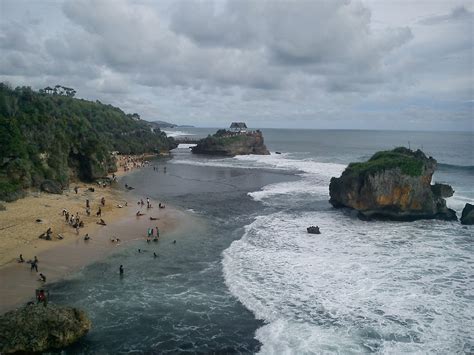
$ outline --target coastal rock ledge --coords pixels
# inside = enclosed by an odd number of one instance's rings
[[[215,155],[222,156],[248,155],[252,154],[259,155],[268,155],[270,154],[265,145],[262,133],[260,130],[249,132],[234,132],[222,129],[218,131],[213,135],[200,140],[195,147],[192,148],[192,153],[197,154]]]
[[[50,349],[57,349],[65,347],[75,342],[89,331],[91,327],[91,322],[84,311],[69,307],[61,307],[50,304],[46,307],[42,304],[34,304],[25,306],[16,310],[8,312],[0,316],[0,354],[41,352]]]
[[[437,184],[431,185],[432,176],[436,168],[437,163],[434,158],[426,156],[421,150],[413,151],[402,146],[393,150],[377,152],[367,162],[351,163],[345,170],[339,178],[331,177],[330,188],[330,203],[337,208],[347,207],[357,210],[360,218],[365,219],[384,219],[406,221],[426,219],[457,220],[456,212],[451,209],[447,208],[444,198],[452,196],[454,192],[451,186],[444,184]]]

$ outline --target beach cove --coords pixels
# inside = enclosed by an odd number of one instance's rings
[[[0,312],[3,313],[34,298],[35,289],[43,287],[47,289],[51,283],[65,278],[87,265],[103,258],[130,243],[145,239],[148,228],[159,228],[162,237],[178,226],[184,213],[169,206],[165,209],[158,208],[159,201],[150,201],[153,207],[149,209],[144,205],[137,205],[138,200],[145,201],[145,196],[135,195],[133,191],[121,189],[119,182],[103,187],[99,184],[71,184],[70,188],[60,195],[41,192],[31,192],[27,197],[8,204],[6,211],[1,211],[0,220],[0,241],[2,245],[0,253]],[[117,160],[118,170],[115,175],[118,179],[143,167],[138,161],[155,157],[153,156],[128,158],[128,163],[122,156]],[[69,211],[72,215],[78,213],[85,226],[76,230],[66,222],[63,210]],[[51,241],[38,238],[49,228],[53,231]],[[38,257],[38,272],[31,270],[29,260]],[[47,277],[47,283],[39,282],[39,272]],[[86,200],[89,200],[91,209],[90,216],[86,214]],[[26,262],[18,262],[20,253]],[[112,237],[118,238],[120,242],[111,242]],[[100,218],[105,221],[106,225],[99,225]],[[96,216],[99,206],[101,210],[101,216]],[[141,211],[144,216],[136,216],[137,211]],[[88,240],[83,239],[85,235],[90,236]],[[105,204],[100,204],[103,197]]]

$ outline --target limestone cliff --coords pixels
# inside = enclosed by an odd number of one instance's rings
[[[400,220],[432,219],[457,220],[455,212],[447,207],[444,198],[452,196],[454,192],[450,185],[440,184],[431,185],[432,176],[436,168],[437,161],[431,157],[427,157],[421,150],[414,151],[404,148],[397,148],[391,151],[385,151],[374,154],[367,162],[357,163],[351,163],[345,170],[339,178],[332,177],[330,184],[330,203],[336,208],[347,207],[357,210],[361,218],[374,218]]]
[[[67,307],[61,307],[49,304],[46,307],[42,304],[35,304],[25,306],[19,309],[6,313],[0,317],[0,354],[41,352],[50,349],[57,349],[65,347],[73,343],[86,334],[91,329],[91,323],[86,314],[82,311],[75,308]]]
[[[224,130],[220,130],[215,134],[200,140],[195,147],[192,148],[192,152],[196,154],[201,154],[225,156],[246,155],[252,154],[261,155],[268,155],[270,154],[265,145],[263,136],[261,131],[258,130],[253,132],[239,133],[235,133]]]

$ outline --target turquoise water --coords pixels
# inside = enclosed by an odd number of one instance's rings
[[[463,228],[458,222],[420,221],[409,223],[359,221],[344,211],[332,209],[327,200],[329,179],[340,174],[348,162],[366,159],[377,150],[388,149],[401,145],[420,148],[437,159],[440,166],[433,179],[452,184],[457,193],[447,203],[459,213],[466,202],[473,203],[473,137],[470,133],[281,130],[263,129],[269,150],[283,154],[226,158],[211,158],[190,155],[189,149],[177,149],[170,160],[155,161],[158,172],[149,167],[125,177],[121,182],[136,186],[135,194],[159,199],[186,211],[190,221],[169,235],[165,235],[155,248],[160,257],[154,259],[146,253],[137,255],[137,247],[147,248],[145,241],[130,245],[99,263],[93,264],[74,275],[71,279],[54,284],[51,291],[56,301],[79,306],[88,310],[95,327],[80,343],[69,349],[67,353],[174,353],[179,352],[262,353],[269,354],[292,353],[460,353],[473,351],[473,246],[472,227]],[[185,133],[199,137],[215,131],[210,129],[186,129]],[[306,234],[306,227],[313,224],[320,225],[322,234],[315,236]],[[116,272],[119,264],[125,265],[126,275],[122,280]]]

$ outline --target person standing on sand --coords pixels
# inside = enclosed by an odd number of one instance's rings
[[[86,199],[86,208],[90,208],[90,203],[89,199]]]
[[[101,217],[101,206],[100,208],[99,206],[98,211],[96,214],[97,217]]]
[[[19,263],[23,263],[24,261],[23,256],[22,258],[22,254],[20,254],[19,257],[18,261]]]
[[[102,196],[101,201],[102,206],[105,206],[105,197],[103,197]]]
[[[76,185],[74,188],[75,193],[78,194],[78,188]]]

